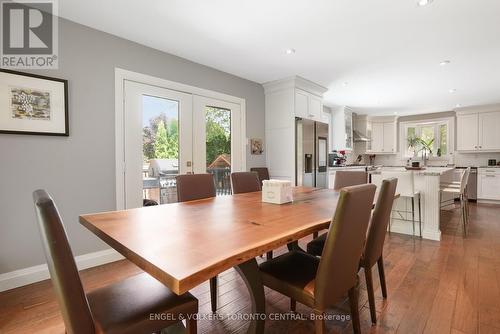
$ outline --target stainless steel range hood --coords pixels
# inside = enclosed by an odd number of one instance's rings
[[[367,137],[363,135],[359,132],[357,130],[353,130],[353,138],[354,142],[367,142],[371,140]]]

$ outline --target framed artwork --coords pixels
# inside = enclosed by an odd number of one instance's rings
[[[68,84],[67,80],[60,79],[25,73],[10,70],[0,69],[0,133],[38,135],[65,136],[69,136],[68,101]]]
[[[262,139],[252,138],[251,141],[251,154],[254,155],[261,155],[263,152],[263,144]]]

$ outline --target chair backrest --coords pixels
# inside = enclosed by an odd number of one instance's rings
[[[257,172],[259,179],[262,185],[262,181],[270,179],[269,172],[267,167],[252,167],[250,170],[250,171],[255,172]]]
[[[415,194],[414,179],[414,175],[413,171],[382,171],[381,174],[383,180],[387,179],[396,178],[398,179],[396,192],[402,197],[413,197]]]
[[[335,213],[327,235],[315,282],[315,298],[316,306],[324,309],[333,305],[345,292],[356,284],[356,278],[371,213],[376,186],[372,184],[367,184],[342,188]]]
[[[256,172],[235,172],[231,174],[231,179],[232,193],[235,194],[251,192],[260,191],[261,189],[261,183]]]
[[[67,334],[83,334],[94,333],[95,329],[93,319],[85,293],[82,286],[80,278],[62,221],[56,206],[49,194],[44,190],[36,190],[33,195],[37,219],[48,267],[55,292],[61,311],[65,325]]]
[[[471,167],[467,167],[469,168],[466,168],[461,177],[460,184],[461,182],[460,189],[462,194],[466,191],[467,185],[469,178],[470,173],[471,171]]]
[[[382,255],[383,247],[392,209],[398,181],[396,178],[382,180],[382,184],[379,190],[378,197],[368,230],[367,240],[365,246],[363,257],[364,264],[370,267],[373,266]]]
[[[189,201],[214,197],[216,196],[216,192],[213,175],[208,173],[206,174],[194,174],[178,175],[176,178],[176,182],[178,201],[181,202]]]
[[[344,170],[340,170],[335,173],[334,189],[339,190],[345,187],[363,184],[366,184],[368,181],[368,176],[366,171],[356,171]]]

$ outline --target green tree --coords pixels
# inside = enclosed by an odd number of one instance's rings
[[[155,158],[164,159],[178,159],[178,135],[177,126],[176,122],[169,122],[166,127],[162,119],[158,124],[156,133],[155,137],[154,148],[154,154]]]
[[[231,149],[230,126],[231,125],[230,114],[229,110],[210,107],[206,107],[206,158],[207,166],[213,162],[220,154],[231,154]]]

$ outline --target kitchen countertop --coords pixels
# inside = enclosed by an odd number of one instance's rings
[[[440,176],[446,173],[455,169],[454,167],[427,167],[426,169],[420,170],[407,170],[403,167],[390,167],[385,170],[390,171],[410,172],[414,172],[416,175],[431,176]],[[381,174],[381,173],[384,168],[384,167],[378,169],[373,171],[369,171],[369,173],[374,174]]]

